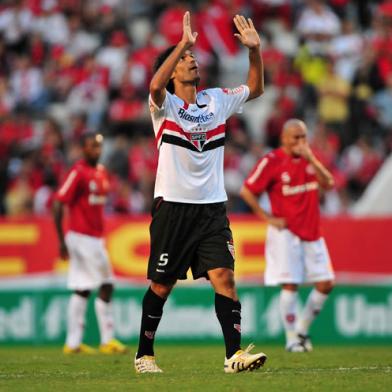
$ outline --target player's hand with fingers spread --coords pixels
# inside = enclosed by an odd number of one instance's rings
[[[191,24],[190,19],[190,12],[188,11],[184,13],[183,20],[183,33],[181,41],[184,45],[186,49],[190,48],[195,44],[198,33],[196,32],[192,32]]]
[[[242,44],[250,49],[260,47],[261,43],[259,35],[256,30],[251,19],[250,18],[246,19],[243,15],[236,15],[233,19],[235,25],[239,33],[240,34],[234,34],[241,42]]]

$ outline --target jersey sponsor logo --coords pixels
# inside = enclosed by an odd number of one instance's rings
[[[235,95],[243,92],[244,88],[243,86],[238,86],[240,87],[232,88],[234,89],[224,88],[222,89],[225,94],[231,95]]]
[[[89,194],[88,201],[89,205],[103,205],[106,203],[107,197],[104,195]]]
[[[228,249],[231,254],[233,258],[234,261],[235,259],[235,250],[233,241],[232,239],[229,241],[227,241],[227,245]]]
[[[289,196],[307,192],[317,190],[318,188],[318,183],[315,181],[303,184],[294,186],[284,185],[282,187],[282,192],[284,196]]]
[[[212,112],[211,112],[207,114],[199,114],[201,115],[194,116],[188,113],[183,107],[178,110],[178,114],[180,118],[190,122],[199,123],[205,123],[209,121],[214,117],[214,113]]]

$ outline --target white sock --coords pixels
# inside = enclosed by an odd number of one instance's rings
[[[303,335],[308,335],[309,329],[311,324],[315,318],[321,310],[325,302],[328,297],[328,294],[324,294],[320,292],[314,288],[309,295],[307,301],[297,325],[297,332]]]
[[[71,295],[68,306],[68,313],[67,330],[66,345],[71,348],[75,348],[79,347],[82,341],[84,328],[85,316],[86,309],[87,305],[87,299],[75,293]]]
[[[298,295],[297,291],[294,291],[282,289],[280,295],[280,311],[285,331],[286,337],[286,345],[289,346],[298,340],[297,335],[296,329],[296,325],[297,307]]]
[[[111,302],[106,302],[101,299],[98,296],[95,300],[95,310],[98,322],[101,338],[101,344],[105,344],[109,342],[109,341],[113,339],[114,331],[114,327],[112,306]]]

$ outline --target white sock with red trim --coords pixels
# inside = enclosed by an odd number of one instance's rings
[[[71,295],[68,306],[67,334],[66,341],[67,346],[73,349],[79,347],[82,342],[85,320],[85,315],[87,304],[87,299],[75,293]]]
[[[328,294],[324,294],[320,292],[314,288],[309,295],[301,316],[298,321],[297,328],[297,333],[304,335],[308,335],[310,326],[313,321],[319,313],[324,305],[324,304],[328,297]]]
[[[294,291],[282,289],[280,295],[280,311],[285,331],[286,337],[286,346],[289,346],[298,341],[296,329],[297,308],[298,296],[297,291]]]
[[[105,344],[112,340],[114,336],[114,323],[113,318],[112,303],[103,301],[101,298],[97,297],[95,300],[95,310],[98,322],[101,338],[101,344]]]

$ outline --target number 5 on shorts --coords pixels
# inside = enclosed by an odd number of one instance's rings
[[[161,267],[163,267],[167,265],[169,260],[168,259],[168,253],[162,253],[159,258],[160,262],[158,262],[158,266]],[[159,272],[166,272],[162,269],[157,268],[156,271]]]

